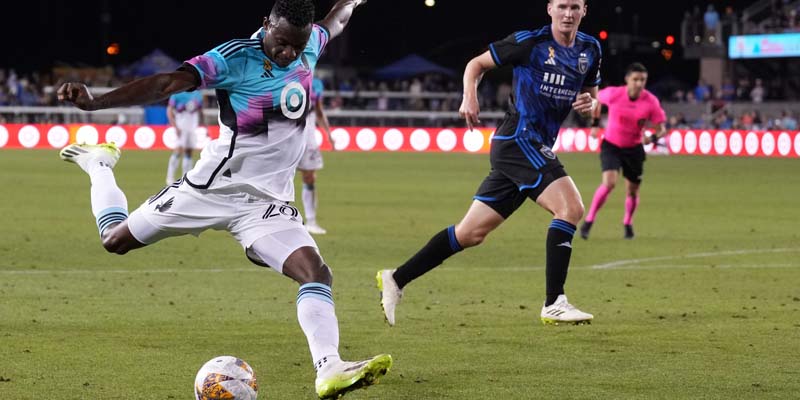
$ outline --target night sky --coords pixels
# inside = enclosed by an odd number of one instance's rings
[[[261,23],[273,2],[227,0],[213,7],[202,1],[141,0],[137,1],[91,0],[70,1],[56,0],[31,0],[15,3],[16,14],[8,12],[0,26],[4,49],[0,66],[24,71],[45,70],[60,63],[99,66],[107,62],[117,66],[128,64],[159,47],[175,58],[183,60],[204,52],[229,39],[249,36]],[[350,57],[345,61],[350,65],[362,68],[378,67],[413,52],[460,71],[469,58],[484,50],[489,42],[502,38],[516,30],[536,28],[549,23],[545,0],[437,0],[434,8],[425,7],[424,0],[372,0],[358,10],[351,21],[346,42]],[[597,1],[589,0],[589,14],[580,29],[594,36],[601,30],[612,32],[634,32],[633,15],[639,14],[638,34],[645,38],[661,41],[668,34],[679,35],[683,13],[697,3],[689,0],[653,1]],[[606,55],[604,75],[611,74],[632,60],[645,61],[653,73],[672,74],[689,81],[696,78],[698,62],[664,61],[656,50],[650,53]],[[316,1],[318,20],[325,16],[334,0]],[[111,41],[121,45],[121,55],[108,57],[104,50]],[[715,3],[720,13],[727,4],[741,7],[753,1],[733,0]],[[102,23],[104,13],[108,15],[109,24]],[[615,9],[618,5],[623,11],[618,14]]]

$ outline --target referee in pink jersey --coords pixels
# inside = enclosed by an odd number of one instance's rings
[[[657,142],[666,133],[665,114],[657,97],[645,89],[648,73],[644,65],[633,62],[626,70],[624,86],[613,86],[602,89],[598,95],[599,102],[608,107],[609,113],[607,126],[604,132],[600,155],[602,170],[602,182],[595,192],[589,211],[580,229],[580,234],[583,239],[587,239],[598,212],[616,186],[620,168],[625,179],[627,192],[623,222],[625,239],[634,239],[633,216],[639,204],[639,190],[642,180],[644,163],[646,156],[643,145]],[[594,112],[592,137],[597,137],[601,107],[597,107]],[[643,136],[643,131],[648,122],[657,127],[655,135]]]

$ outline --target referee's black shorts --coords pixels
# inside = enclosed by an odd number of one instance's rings
[[[642,182],[644,160],[646,160],[646,154],[644,148],[641,144],[633,147],[625,148],[619,147],[607,141],[603,141],[601,145],[601,150],[600,155],[602,171],[617,171],[621,168],[625,178],[633,183],[638,184]]]

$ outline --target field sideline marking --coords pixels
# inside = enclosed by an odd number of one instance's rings
[[[590,269],[603,270],[612,269],[643,270],[677,268],[682,269],[708,267],[704,265],[673,265],[665,264],[646,266],[636,264],[649,262],[711,257],[716,256],[774,253],[787,253],[800,252],[800,248],[781,248],[777,249],[758,249],[697,253],[687,255],[655,257],[621,260],[609,263],[575,267],[573,269]],[[249,268],[228,269],[222,268],[196,269],[139,269],[117,270],[88,270],[84,269],[64,270],[40,270],[36,269],[24,270],[0,270],[0,275],[80,274],[98,274],[102,273],[117,274],[130,274],[209,273],[244,272],[260,272],[265,270],[274,271],[268,268],[251,267]],[[487,270],[507,272],[539,271],[546,269],[542,266],[520,266],[516,267],[476,267],[454,268],[442,268],[443,271]],[[715,268],[725,269],[748,268],[789,268],[800,267],[800,263],[795,264],[789,263],[781,264],[727,264],[715,265]]]
[[[183,270],[177,269],[155,269],[111,270],[40,270],[36,269],[26,270],[0,270],[0,274],[17,275],[57,274],[97,274],[102,273],[137,274],[141,274],[150,273],[154,274],[175,273],[214,273],[237,272],[260,272],[269,268],[257,267],[243,269],[226,269],[222,268],[204,269],[187,269]]]
[[[783,253],[800,252],[800,248],[781,248],[777,249],[761,249],[741,250],[697,253],[693,254],[655,257],[621,260],[608,263],[593,265],[586,267],[593,269],[611,269],[627,265],[645,263],[645,262],[662,261],[697,258],[701,258],[719,256],[756,254],[769,253]]]

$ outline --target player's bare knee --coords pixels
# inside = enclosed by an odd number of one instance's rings
[[[309,185],[313,185],[315,182],[315,173],[312,171],[304,171],[302,175],[302,179],[304,184]]]
[[[568,207],[568,211],[567,220],[572,223],[577,225],[577,224],[583,217],[585,213],[585,208],[581,201],[576,203],[572,204]]]
[[[313,283],[322,283],[328,285],[332,285],[332,273],[330,268],[325,263],[319,262],[321,263],[310,263],[304,266],[297,280],[300,284]]]
[[[456,235],[458,243],[460,244],[462,248],[465,248],[477,246],[483,243],[488,235],[490,231],[483,229],[472,229],[463,231]]]
[[[607,181],[602,184],[610,191],[614,190],[616,186],[616,182],[611,181]]]
[[[333,276],[332,271],[330,267],[323,263],[320,267],[316,269],[315,274],[315,282],[326,283],[329,285],[332,283]]]
[[[566,221],[576,226],[582,218],[585,212],[585,208],[581,202],[572,202],[564,205],[554,212],[554,217],[558,219]]]

